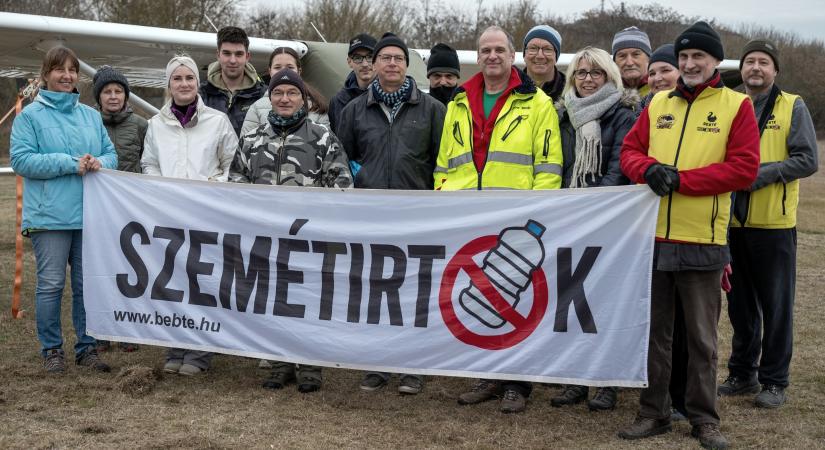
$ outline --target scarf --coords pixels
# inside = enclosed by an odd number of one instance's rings
[[[283,117],[277,114],[274,110],[270,110],[267,117],[268,121],[275,131],[282,132],[294,126],[306,117],[307,113],[306,107],[304,105],[290,117]]]
[[[391,117],[394,118],[404,102],[409,101],[411,94],[411,85],[412,87],[411,77],[407,76],[400,89],[392,93],[385,92],[381,87],[377,77],[373,81],[371,86],[374,95],[378,100],[386,105],[391,111]]]
[[[575,159],[570,188],[588,187],[587,177],[602,176],[602,162],[600,117],[621,98],[621,94],[613,84],[608,82],[592,95],[582,98],[578,97],[574,89],[569,90],[565,96],[564,101],[571,122],[575,130],[576,139],[574,155]]]
[[[191,121],[194,116],[197,109],[197,100],[190,104],[182,106],[177,104],[173,101],[170,109],[173,114],[179,121],[184,128]]]

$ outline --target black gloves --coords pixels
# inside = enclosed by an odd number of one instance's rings
[[[654,193],[661,197],[679,189],[680,180],[677,167],[655,163],[646,170],[644,175],[644,179]]]

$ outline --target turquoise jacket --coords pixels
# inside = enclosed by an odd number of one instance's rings
[[[78,161],[86,152],[99,159],[103,168],[114,169],[117,165],[117,155],[98,112],[92,108],[79,103],[79,94],[55,92],[42,89],[33,103],[29,105],[15,118],[12,129],[10,154],[13,171],[24,178],[23,220],[22,225],[23,233],[27,234],[29,230],[73,230],[82,228],[83,208],[83,191],[82,178],[78,174]]]

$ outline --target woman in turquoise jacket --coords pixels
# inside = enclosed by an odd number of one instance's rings
[[[24,179],[24,192],[22,233],[31,238],[37,266],[37,279],[35,299],[36,323],[46,372],[63,373],[66,367],[62,346],[61,303],[67,264],[71,267],[72,318],[77,338],[75,346],[75,361],[77,365],[107,372],[111,369],[97,357],[94,338],[86,334],[86,318],[83,300],[82,257],[83,175],[101,168],[116,168],[117,156],[98,112],[80,102],[75,89],[78,79],[79,60],[69,48],[57,47],[46,53],[41,71],[41,90],[32,104],[27,106],[14,121],[11,137],[11,162],[13,170]]]

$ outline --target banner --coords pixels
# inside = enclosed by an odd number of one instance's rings
[[[645,186],[544,191],[388,191],[295,188],[194,181],[103,171],[84,176],[83,270],[88,333],[101,339],[185,348],[314,365],[394,372],[609,386],[646,386],[651,268],[658,198]]]

